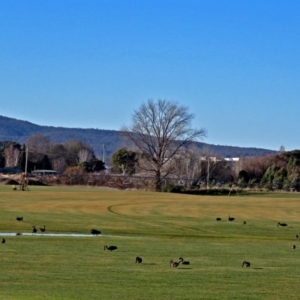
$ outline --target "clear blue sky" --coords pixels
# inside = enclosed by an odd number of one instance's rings
[[[0,4],[0,115],[28,121],[39,125],[120,130],[121,125],[129,125],[133,111],[148,99],[163,99],[175,101],[188,107],[194,113],[193,128],[207,128],[208,135],[202,141],[210,144],[265,148],[276,150],[282,145],[288,150],[300,149],[299,133],[300,93],[300,0],[183,0],[179,1],[173,0],[39,0],[2,0]]]

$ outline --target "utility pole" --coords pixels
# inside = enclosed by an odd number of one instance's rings
[[[102,160],[104,164],[105,162],[105,144],[103,144],[103,157]]]
[[[28,160],[28,148],[24,143],[25,147],[25,176],[27,176],[27,172]]]
[[[207,168],[207,191],[209,188],[209,184],[210,170],[210,165],[209,161],[210,163],[210,159],[208,156],[207,161],[208,161]]]

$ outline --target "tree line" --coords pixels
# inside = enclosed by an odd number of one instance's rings
[[[166,178],[172,178],[173,184],[166,186],[162,184],[162,190],[179,188],[190,189],[209,188],[226,185],[235,184],[241,188],[266,188],[270,190],[300,190],[300,150],[288,151],[283,151],[276,154],[270,154],[262,156],[242,158],[235,162],[225,161],[223,157],[214,155],[209,148],[201,150],[195,147],[188,147],[166,164],[168,171]],[[27,169],[29,173],[36,169],[51,169],[63,174],[91,174],[105,170],[106,166],[103,161],[95,157],[90,146],[80,141],[71,140],[63,144],[52,143],[48,137],[40,135],[34,135],[28,139],[28,164]],[[143,167],[147,162],[141,153],[127,148],[120,148],[111,156],[109,173],[127,176],[154,176],[154,172],[146,171]],[[18,168],[25,172],[26,146],[12,141],[1,141],[0,146],[0,168]]]
[[[0,168],[4,168],[8,169],[18,168],[29,173],[34,170],[39,169],[54,170],[61,174],[71,168],[76,168],[88,172],[96,172],[105,170],[105,166],[104,162],[96,157],[92,148],[87,144],[78,140],[69,140],[64,143],[55,143],[51,142],[50,138],[46,136],[37,134],[30,137],[27,140],[23,145],[13,141],[2,141],[0,151]]]
[[[126,176],[132,175],[141,176],[152,176],[154,180],[153,188],[157,191],[164,190],[171,177],[173,187],[182,187],[188,189],[204,187],[208,188],[217,185],[231,184],[235,183],[242,188],[263,186],[269,189],[300,189],[300,150],[285,152],[283,148],[277,153],[256,157],[242,158],[236,162],[225,161],[223,157],[214,154],[210,147],[199,149],[194,142],[206,136],[207,132],[204,128],[195,129],[190,125],[194,117],[187,107],[180,105],[176,102],[164,100],[148,100],[135,110],[132,116],[131,124],[121,128],[125,143],[132,145],[130,149],[123,147],[114,152],[110,161],[110,173],[119,174]],[[89,173],[98,172],[106,169],[105,163],[96,157],[91,146],[79,140],[70,140],[63,143],[53,143],[47,136],[39,135],[32,135],[23,146],[14,142],[3,142],[0,154],[0,166],[25,168],[25,160],[29,172],[34,169],[52,169],[62,173]]]

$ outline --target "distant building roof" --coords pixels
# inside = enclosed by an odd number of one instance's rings
[[[235,157],[231,158],[225,158],[225,162],[226,161],[236,162],[240,160],[240,158],[238,157]]]

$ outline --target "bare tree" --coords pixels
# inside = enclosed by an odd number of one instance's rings
[[[91,150],[87,149],[80,149],[78,152],[78,163],[88,162],[93,158],[93,154]]]
[[[226,165],[226,161],[220,156],[213,153],[211,149],[207,146],[200,148],[193,144],[182,156],[184,164],[180,164],[180,162],[176,162],[176,166],[182,168],[183,172],[188,179],[190,184],[196,184],[200,186],[206,182],[206,186],[207,188],[212,184],[216,183],[225,179],[228,172],[231,172]]]
[[[249,179],[256,179],[259,181],[270,166],[273,164],[275,156],[276,155],[269,155],[256,157],[244,158],[242,161],[242,170],[244,170],[248,173],[249,177]]]
[[[4,149],[5,165],[5,167],[14,167],[18,166],[19,160],[21,156],[21,152],[20,145],[16,143],[12,142]]]
[[[77,140],[73,139],[65,142],[65,147],[67,151],[68,161],[68,165],[76,165],[81,162],[88,158],[87,156],[91,157],[95,156],[92,149],[89,145],[84,142]],[[86,151],[81,151],[83,150],[88,150]]]
[[[121,129],[125,137],[129,139],[141,153],[142,157],[146,163],[139,165],[144,170],[153,173],[155,177],[155,185],[156,191],[160,191],[163,179],[169,175],[172,169],[167,166],[173,165],[168,163],[180,150],[191,142],[201,137],[205,136],[205,129],[192,129],[190,124],[194,116],[188,112],[188,107],[180,106],[175,102],[163,100],[154,101],[149,99],[147,102],[142,104],[140,108],[133,113],[131,126],[125,126]]]
[[[57,171],[61,173],[65,170],[67,166],[66,161],[67,160],[63,157],[57,157],[59,158],[55,158],[51,160],[52,168]]]
[[[29,160],[36,163],[36,162],[40,162],[44,157],[44,156],[49,154],[51,147],[51,142],[50,137],[39,134],[35,134],[37,135],[33,135],[28,138],[26,143],[28,148],[29,148]]]
[[[50,161],[52,169],[57,171],[61,173],[66,169],[67,165],[67,151],[63,144],[55,143],[57,144],[51,144],[51,148],[48,157]]]
[[[183,185],[188,188],[190,188],[199,173],[199,167],[201,170],[201,164],[200,166],[201,160],[199,159],[201,156],[201,152],[195,145],[191,145],[188,149],[185,148],[179,153],[175,155],[170,163],[173,167],[172,174],[176,178],[178,179],[178,184]]]

